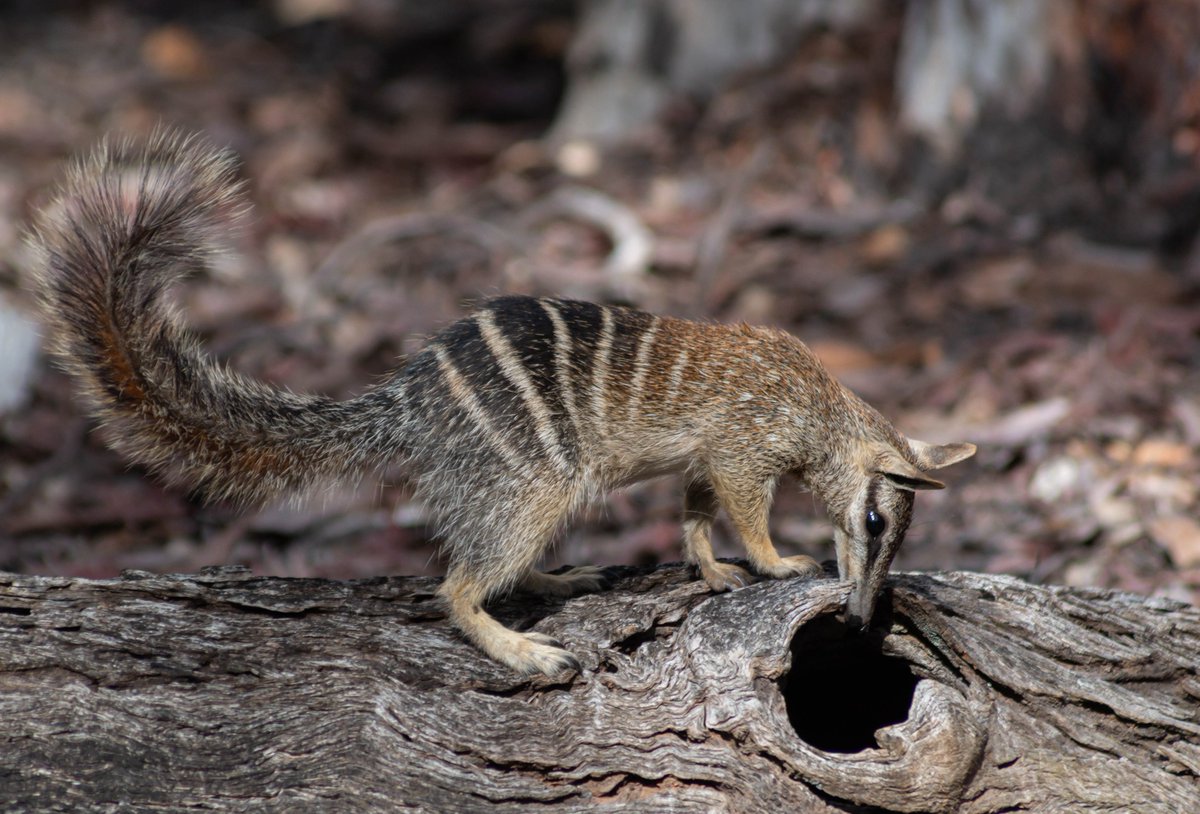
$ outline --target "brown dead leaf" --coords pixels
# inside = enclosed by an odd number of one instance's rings
[[[17,136],[34,131],[49,123],[43,107],[35,94],[17,84],[0,84],[0,134],[7,136]]]
[[[862,247],[862,259],[868,264],[874,266],[882,266],[899,260],[907,251],[911,241],[908,230],[897,224],[887,224],[876,229],[869,234]]]
[[[809,348],[836,377],[849,372],[873,368],[879,366],[879,360],[863,347],[852,343],[834,340],[825,340],[809,343]]]
[[[1149,522],[1148,529],[1154,541],[1168,552],[1173,562],[1180,568],[1188,568],[1200,566],[1200,523],[1190,517],[1179,515],[1157,518]]]
[[[962,294],[965,303],[971,307],[984,309],[1011,306],[1019,300],[1021,287],[1035,272],[1032,262],[1027,257],[1013,257],[983,263],[965,274],[962,283]]]
[[[349,0],[274,0],[272,5],[275,12],[282,22],[290,26],[298,26],[308,24],[319,20],[332,19],[350,14],[353,9],[352,4]]]
[[[1178,396],[1171,405],[1171,411],[1182,427],[1185,440],[1192,445],[1200,445],[1200,399],[1186,396]]]
[[[143,62],[158,74],[168,79],[185,80],[202,78],[209,73],[208,59],[204,47],[197,37],[181,25],[166,25],[149,33],[142,42],[141,55]]]
[[[1133,450],[1132,459],[1134,464],[1140,466],[1153,466],[1172,469],[1186,467],[1191,461],[1192,455],[1190,447],[1184,444],[1164,439],[1148,438],[1137,445]]]
[[[1056,425],[1071,413],[1071,402],[1063,397],[1055,397],[1042,401],[1025,405],[997,418],[986,425],[970,429],[969,433],[975,443],[1018,446],[1045,437]]]
[[[1190,506],[1197,498],[1197,488],[1191,475],[1181,476],[1160,469],[1148,468],[1134,471],[1129,477],[1127,482],[1129,493],[1136,498],[1148,502],[1162,510],[1177,510]]]

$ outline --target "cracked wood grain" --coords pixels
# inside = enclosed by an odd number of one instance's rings
[[[0,575],[0,797],[6,810],[433,811],[906,811],[963,812],[1116,810],[1171,812],[1200,810],[1200,609],[1110,592],[1034,587],[1012,579],[971,574],[897,575],[881,627],[866,636],[851,635],[836,619],[849,587],[832,579],[763,582],[729,594],[712,595],[680,565],[621,570],[613,590],[561,602],[516,595],[494,607],[504,623],[543,631],[563,641],[585,665],[574,678],[521,680],[467,646],[447,624],[431,578],[344,581],[256,578],[234,567],[166,577],[134,572],[112,581]]]

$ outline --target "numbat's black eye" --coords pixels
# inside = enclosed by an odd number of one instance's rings
[[[887,525],[886,519],[873,509],[867,510],[865,525],[867,533],[872,537],[878,537],[882,535],[886,529]]]

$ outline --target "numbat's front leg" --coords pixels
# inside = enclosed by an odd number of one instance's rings
[[[718,507],[718,502],[712,487],[705,481],[695,481],[689,485],[685,493],[683,520],[685,560],[699,571],[701,576],[711,589],[718,592],[729,591],[753,583],[753,576],[740,566],[716,562],[711,546],[711,529]]]
[[[736,530],[742,539],[754,572],[772,578],[811,577],[820,574],[822,570],[819,562],[806,555],[799,555],[783,558],[779,556],[770,538],[768,525],[770,504],[774,482],[769,480],[757,482],[740,479],[732,479],[723,482],[719,496]]]

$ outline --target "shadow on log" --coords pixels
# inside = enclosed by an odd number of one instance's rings
[[[0,800],[5,810],[306,811],[476,810],[741,811],[964,812],[1118,810],[1153,812],[1200,811],[1200,609],[1112,592],[1034,587],[1010,578],[965,574],[895,575],[891,605],[870,634],[850,634],[836,619],[849,587],[833,580],[765,582],[717,596],[677,565],[652,570],[624,568],[613,590],[556,603],[518,595],[495,606],[504,623],[543,631],[563,641],[585,664],[577,677],[523,680],[483,657],[448,628],[432,578],[402,578],[344,582],[254,577],[237,568],[213,569],[194,576],[134,574],[106,581],[0,575]]]

